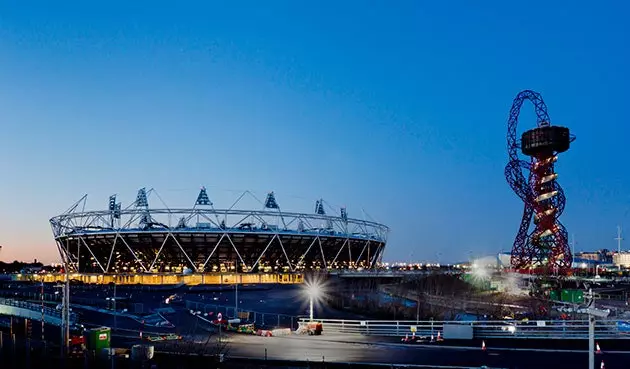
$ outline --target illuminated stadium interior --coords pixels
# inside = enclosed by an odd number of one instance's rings
[[[85,211],[87,196],[78,201],[66,212],[50,220],[59,253],[70,271],[78,273],[122,274],[155,273],[289,273],[315,269],[372,269],[380,260],[383,254],[389,229],[384,225],[370,221],[349,218],[345,208],[341,208],[336,216],[326,215],[327,202],[317,200],[313,214],[281,211],[274,193],[269,192],[260,210],[242,210],[238,206],[241,199],[251,193],[245,191],[230,207],[223,209],[215,208],[205,188],[201,188],[192,208],[150,208],[149,201],[156,190],[138,190],[135,202],[123,208],[114,195],[110,197],[108,210],[96,211]]]

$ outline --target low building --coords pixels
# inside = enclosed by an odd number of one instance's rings
[[[613,256],[613,264],[618,267],[626,268],[630,268],[630,252],[623,252],[619,253],[615,253]]]
[[[602,249],[597,251],[579,252],[575,254],[575,258],[596,261],[602,263],[613,263],[613,255],[614,253],[607,249]]]
[[[594,254],[601,255],[598,253],[576,253],[573,259],[572,268],[589,269],[594,268],[598,265],[602,266],[608,264],[612,263],[612,253],[611,257],[609,262],[607,258],[603,258],[599,256],[597,258],[589,257],[585,258],[581,256],[584,254]],[[497,258],[500,266],[507,268],[511,267],[511,253],[500,253]]]

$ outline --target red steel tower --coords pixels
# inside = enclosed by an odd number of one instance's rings
[[[558,175],[553,168],[558,154],[568,150],[575,137],[571,135],[568,128],[551,125],[546,106],[539,93],[530,90],[526,90],[519,93],[514,100],[510,113],[508,123],[507,144],[509,161],[505,169],[505,175],[510,186],[524,202],[524,212],[518,232],[515,239],[511,255],[512,268],[522,271],[533,271],[546,274],[566,274],[571,267],[572,257],[568,242],[567,231],[558,219],[565,207],[565,195],[557,180]],[[537,120],[536,128],[524,132],[519,140],[517,140],[517,127],[520,110],[526,99],[534,104]],[[519,149],[524,155],[529,156],[531,160],[522,160],[519,156]],[[534,226],[530,232],[532,217]]]

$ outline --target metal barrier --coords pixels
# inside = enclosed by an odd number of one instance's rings
[[[243,309],[238,309],[237,313],[235,306],[229,306],[213,304],[207,304],[200,302],[185,300],[186,308],[192,310],[201,312],[205,314],[216,314],[220,313],[225,316],[230,317],[238,317],[245,320],[250,321],[261,327],[276,328],[287,328],[296,329],[297,327],[298,318],[289,315],[269,313],[260,312]]]
[[[24,301],[2,298],[0,298],[0,305],[4,305],[5,307],[16,308],[16,309],[4,311],[9,315],[13,315],[35,320],[41,321],[42,305],[40,304],[36,304]],[[44,318],[47,323],[59,325],[62,319],[62,312],[51,307],[44,306],[43,308]],[[70,312],[70,322],[76,322],[76,314]]]
[[[415,335],[424,336],[435,335],[439,332],[443,333],[444,324],[451,324],[472,325],[474,338],[482,339],[493,338],[516,339],[588,339],[588,321],[485,321],[481,322],[441,321],[374,321],[319,319],[314,319],[324,325],[324,331],[345,334],[355,334],[381,336],[404,336],[415,331]],[[620,329],[620,321],[610,320],[596,321],[595,334],[595,339],[630,339],[630,332],[625,329]],[[308,322],[308,318],[300,318],[297,322],[302,323]]]

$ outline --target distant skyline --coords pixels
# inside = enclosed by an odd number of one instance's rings
[[[170,206],[190,206],[202,184],[216,203],[231,203],[234,191],[249,189],[260,195],[274,189],[283,208],[309,212],[320,196],[335,206],[347,205],[350,216],[360,217],[361,209],[392,229],[384,259],[453,262],[510,249],[521,217],[522,204],[505,181],[507,116],[514,96],[525,88],[540,92],[547,103],[553,124],[568,126],[577,138],[570,151],[560,155],[556,169],[568,202],[561,220],[577,241],[576,249],[616,249],[617,224],[630,231],[630,176],[626,143],[630,134],[626,106],[630,98],[630,27],[628,2],[515,2],[329,1],[299,2],[281,1],[190,2],[173,7],[151,2],[150,6],[112,0],[105,6],[82,2],[11,1],[0,5],[0,260],[59,260],[48,221],[88,192],[90,208],[106,207],[107,197],[116,192],[128,203],[140,187],[155,188]],[[533,108],[528,103],[521,114],[520,132],[535,126]]]

